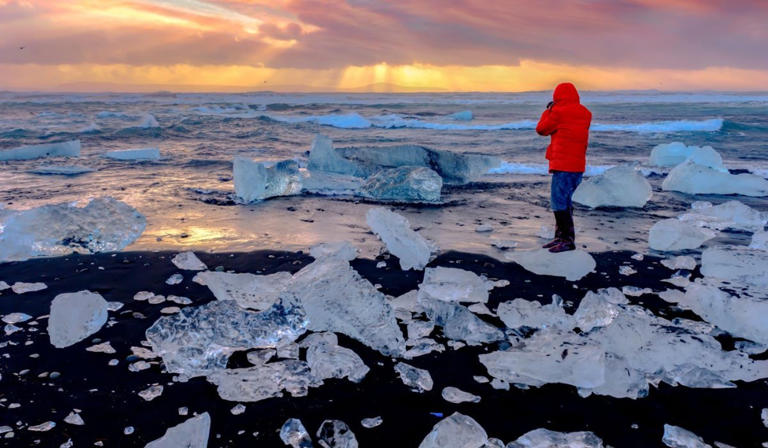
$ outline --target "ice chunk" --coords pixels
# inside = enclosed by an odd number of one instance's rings
[[[41,175],[55,175],[74,176],[95,171],[94,169],[77,165],[58,166],[52,165],[43,165],[36,168],[29,170],[29,173]]]
[[[649,163],[654,166],[673,167],[685,161],[690,156],[693,147],[689,147],[681,142],[674,142],[655,146],[651,151]]]
[[[369,209],[366,215],[366,221],[373,231],[384,243],[390,253],[398,257],[400,261],[400,265],[403,270],[408,270],[412,269],[419,270],[423,269],[429,261],[434,250],[432,245],[423,237],[411,229],[410,224],[405,217],[381,207]]]
[[[768,231],[760,231],[753,234],[749,248],[754,249],[762,250],[764,251],[768,251]]]
[[[563,383],[585,388],[595,388],[605,383],[605,351],[574,334],[552,329],[538,331],[530,338],[525,340],[525,344],[522,348],[506,351],[500,351],[479,355],[480,362],[487,368],[490,375],[507,382],[538,386],[549,383]]]
[[[344,261],[352,261],[358,256],[358,249],[347,241],[341,241],[339,242],[321,243],[310,248],[310,255],[316,259],[326,257],[334,257]]]
[[[471,110],[463,110],[465,111],[460,111],[452,114],[448,116],[450,118],[457,121],[469,121],[473,120],[473,114]]]
[[[14,324],[27,321],[33,318],[32,316],[25,313],[15,312],[7,314],[2,317],[2,321],[8,324]]]
[[[538,275],[549,275],[563,277],[570,281],[575,281],[579,280],[594,270],[596,266],[594,258],[587,252],[580,250],[569,251],[560,253],[551,253],[545,249],[515,252],[505,254],[505,258],[519,264],[525,269]]]
[[[585,431],[568,433],[557,432],[543,428],[539,428],[529,432],[508,444],[506,448],[603,448],[603,441],[593,433]]]
[[[711,445],[705,443],[703,439],[692,432],[677,426],[666,424],[665,423],[662,441],[667,447],[674,448],[711,448]]]
[[[360,188],[359,195],[366,198],[380,201],[414,203],[434,203],[440,201],[443,180],[437,173],[428,168],[422,167],[405,166],[396,168],[383,169],[371,175]]]
[[[56,423],[52,421],[47,421],[40,424],[31,426],[28,427],[27,430],[35,432],[46,432],[52,429],[56,426]]]
[[[74,344],[99,331],[106,322],[108,315],[107,302],[97,293],[84,290],[74,293],[65,293],[57,295],[51,303],[50,314],[47,329],[51,344],[58,348],[63,348]]]
[[[768,301],[744,296],[734,296],[713,286],[697,283],[692,283],[686,289],[685,295],[678,297],[677,304],[682,308],[691,310],[709,322],[737,337],[742,337],[759,343],[768,345]]]
[[[310,437],[303,424],[299,419],[292,418],[287,420],[281,428],[280,433],[280,438],[285,445],[289,445],[293,448],[311,448],[313,445]]]
[[[32,257],[65,255],[74,251],[89,253],[119,251],[137,239],[145,229],[146,218],[129,205],[109,197],[91,199],[83,208],[68,203],[43,206],[26,210],[0,213],[0,262],[25,260]]]
[[[179,274],[180,273],[176,273],[172,275],[165,281],[166,284],[171,285],[176,285],[182,282],[184,278],[183,275]],[[164,297],[163,300],[161,301],[164,301]],[[151,300],[150,303],[152,303]],[[160,303],[162,302],[157,302]]]
[[[571,316],[566,314],[562,306],[562,299],[555,295],[551,303],[543,306],[538,302],[518,298],[511,301],[500,303],[497,309],[497,314],[507,327],[514,329],[525,326],[535,328],[548,328],[553,327],[567,330],[573,328],[575,324]]]
[[[483,276],[479,276],[473,272],[456,268],[436,267],[425,269],[424,278],[419,287],[419,296],[425,296],[434,299],[451,302],[487,303],[489,296],[489,292],[495,284]]]
[[[430,373],[426,370],[417,368],[403,362],[398,362],[394,367],[400,378],[405,385],[412,388],[414,391],[419,392],[430,391],[433,387],[433,381]]]
[[[709,229],[703,228],[694,223],[682,221],[674,218],[660,220],[652,226],[649,232],[649,248],[660,251],[678,251],[688,249],[695,249],[701,246],[705,242],[716,237],[717,233]]]
[[[763,230],[768,218],[760,212],[746,205],[739,201],[733,200],[714,206],[710,202],[700,201],[692,203],[692,212],[681,215],[679,219],[685,221],[691,221],[696,222],[703,226],[719,230],[729,228],[754,232]]]
[[[581,183],[575,191],[573,197],[574,201],[592,208],[605,206],[616,207],[642,207],[652,198],[652,189],[648,180],[631,166],[622,165],[612,168],[600,175],[591,177]]]
[[[34,292],[43,290],[47,289],[47,284],[40,282],[29,283],[25,282],[15,282],[11,288],[14,293],[19,294],[24,294],[30,292]]]
[[[709,248],[703,251],[701,272],[704,276],[731,281],[737,281],[760,287],[768,287],[768,276],[765,269],[768,265],[768,252],[745,248],[727,246],[723,247]]]
[[[580,303],[578,308],[573,317],[579,329],[586,333],[596,327],[603,327],[610,324],[613,320],[622,310],[616,305],[629,303],[622,292],[615,288],[600,289],[596,292],[588,291]]]
[[[91,346],[86,348],[86,351],[100,353],[113,354],[117,352],[111,345],[110,340],[102,343]]]
[[[67,417],[64,418],[64,422],[73,425],[77,426],[81,426],[85,424],[85,423],[81,416],[73,411],[68,414]]]
[[[300,194],[302,187],[301,176],[299,172],[298,163],[294,160],[270,161],[258,162],[242,157],[235,157],[233,164],[233,173],[236,196],[245,203],[249,203],[277,196],[286,196]]]
[[[463,341],[470,345],[478,345],[504,340],[504,333],[494,326],[485,322],[464,306],[454,303],[446,302],[425,297],[420,297],[419,302],[425,308],[428,318],[443,328],[443,335],[447,338],[456,341]]]
[[[767,427],[768,427],[768,408],[764,408],[761,412],[761,418],[764,426]]]
[[[397,324],[394,313],[385,296],[374,287],[371,283],[364,279],[345,261],[332,258],[320,258],[295,274],[288,290],[300,298],[308,320],[308,329],[315,331],[328,331],[342,333],[357,340],[387,356],[400,356],[405,350],[403,336]]]
[[[319,444],[325,448],[358,448],[358,443],[354,434],[346,423],[340,420],[324,420],[320,426],[316,434]]]
[[[207,267],[193,252],[189,251],[180,253],[173,257],[171,261],[176,267],[183,270],[201,271],[207,269]]]
[[[488,440],[485,430],[472,418],[457,412],[445,418],[433,426],[430,432],[420,444],[418,448],[482,448]]]
[[[291,274],[287,272],[280,272],[268,275],[258,275],[247,273],[230,273],[214,271],[204,271],[195,275],[193,281],[208,287],[217,299],[222,301],[235,300],[241,307],[262,310],[269,308],[278,298],[281,292],[285,290],[292,278]]]
[[[137,160],[135,161],[150,160],[160,160],[160,153],[158,148],[139,148],[137,149],[130,149],[109,151],[104,154],[104,157],[116,160],[126,161]]]
[[[331,378],[343,378],[348,377],[350,381],[357,383],[361,381],[370,370],[356,353],[351,350],[338,345],[336,335],[328,332],[326,337],[313,338],[308,345],[307,350],[306,359],[313,375],[317,378],[323,380]]]
[[[697,265],[696,259],[691,256],[677,256],[661,260],[661,264],[669,269],[674,270],[684,269],[687,270],[694,270]]]
[[[341,156],[333,147],[333,143],[326,135],[316,135],[311,147],[309,156],[308,169],[314,171],[324,171],[341,174],[347,174],[360,176],[364,175],[358,168],[356,163]]]
[[[146,338],[152,346],[152,351],[162,357],[167,371],[180,374],[184,379],[211,373],[225,368],[228,358],[234,351],[252,348],[272,348],[295,340],[306,331],[307,322],[305,314],[294,298],[286,296],[266,310],[258,313],[244,310],[233,301],[214,301],[198,307],[184,309],[176,314],[159,318],[146,332]]]
[[[382,424],[383,423],[383,419],[379,416],[376,417],[368,418],[361,419],[361,426],[362,426],[367,429],[373,428],[378,426]],[[765,425],[768,426],[768,424]]]
[[[0,291],[7,290],[5,289],[10,289],[11,287],[9,284],[4,281],[0,281]]]
[[[441,393],[443,399],[451,403],[462,403],[466,402],[477,403],[481,401],[481,397],[464,391],[454,387],[445,387]]]
[[[161,395],[163,391],[163,385],[152,385],[146,389],[139,392],[138,395],[146,401],[151,401]]]
[[[177,448],[181,447],[190,448],[206,448],[208,443],[211,421],[209,414],[207,412],[191,418],[178,425],[169,428],[162,437],[147,444],[144,448]]]
[[[58,142],[24,146],[6,150],[0,150],[0,161],[17,160],[27,160],[46,157],[75,157],[79,156],[81,148],[80,140],[71,140],[73,141]]]
[[[671,170],[661,185],[664,191],[676,191],[691,194],[734,194],[750,196],[768,196],[768,180],[760,176],[747,173],[735,175],[704,166],[689,160]]]
[[[138,126],[140,128],[154,128],[159,127],[159,123],[153,115],[149,113],[144,113],[141,118],[141,120]]]
[[[217,370],[207,375],[208,381],[216,385],[219,396],[225,400],[236,402],[255,402],[274,397],[283,396],[283,389],[295,397],[307,396],[309,387],[316,387],[322,385],[322,380],[315,378],[306,362],[292,359],[245,368]]]

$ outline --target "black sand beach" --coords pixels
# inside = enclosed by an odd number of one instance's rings
[[[25,312],[34,318],[18,325],[25,330],[3,337],[0,390],[0,425],[13,427],[13,438],[0,438],[3,447],[58,447],[71,438],[73,446],[140,447],[164,434],[166,429],[189,418],[178,414],[178,407],[188,407],[189,414],[209,412],[212,422],[209,447],[280,447],[278,431],[287,418],[300,418],[312,436],[324,419],[341,419],[349,425],[362,447],[416,447],[442,417],[457,411],[476,419],[491,436],[508,442],[533,429],[543,427],[558,431],[591,431],[612,447],[660,447],[664,423],[692,430],[711,444],[717,441],[737,447],[758,447],[768,439],[768,429],[760,422],[760,410],[768,405],[768,382],[740,383],[736,389],[692,389],[681,386],[652,388],[648,397],[635,400],[596,396],[581,398],[574,387],[563,385],[501,391],[473,381],[474,375],[488,375],[476,356],[495,347],[470,347],[422,356],[407,362],[430,372],[435,384],[432,391],[421,394],[410,391],[393,372],[394,361],[340,334],[340,344],[355,351],[371,370],[359,385],[345,380],[329,380],[302,398],[276,398],[246,404],[246,412],[233,416],[229,410],[238,403],[224,401],[203,377],[184,383],[174,382],[157,359],[147,371],[129,372],[130,346],[141,346],[145,330],[161,316],[160,309],[173,303],[153,305],[131,299],[139,290],[190,297],[193,307],[216,299],[207,287],[191,282],[193,274],[184,270],[184,282],[171,286],[164,281],[178,271],[169,260],[175,253],[127,252],[31,260],[0,265],[0,281],[46,282],[48,289],[17,295],[7,289],[0,296],[0,313]],[[571,314],[587,290],[628,285],[663,290],[673,286],[660,282],[673,274],[648,255],[642,262],[630,258],[631,252],[596,253],[597,271],[576,282],[532,274],[517,265],[478,255],[450,252],[440,255],[430,266],[460,267],[496,279],[507,279],[510,285],[492,290],[488,307],[494,311],[499,302],[519,297],[549,303],[553,293],[562,296]],[[117,323],[68,348],[56,349],[49,342],[45,329],[51,300],[60,293],[87,289],[99,293],[107,300],[125,303],[121,310],[108,313]],[[266,274],[282,271],[295,272],[313,260],[308,254],[260,251],[248,253],[198,253],[199,258],[212,268]],[[393,297],[418,287],[424,272],[401,271],[390,257],[387,268],[375,268],[378,260],[360,259],[351,262],[356,271]],[[653,294],[628,299],[668,319],[679,316],[699,320],[693,313],[674,309]],[[481,403],[450,404],[441,398],[440,391],[450,385],[483,397]],[[148,402],[136,394],[155,382],[164,386],[162,395]],[[117,354],[91,353],[84,348],[109,340]],[[80,409],[85,426],[73,426],[62,421],[74,409]],[[360,419],[381,416],[384,424],[372,429],[362,428]],[[31,432],[26,427],[53,420],[57,426],[46,432]],[[630,263],[639,273],[629,276],[618,275],[617,266]],[[229,367],[248,366],[244,352],[232,356]],[[724,348],[732,349],[733,340],[721,338]],[[136,432],[125,436],[124,427],[133,426]],[[117,366],[107,365],[112,358],[120,359]],[[437,328],[435,339],[445,343]],[[51,371],[61,374],[52,380]],[[22,406],[10,409],[11,402]]]

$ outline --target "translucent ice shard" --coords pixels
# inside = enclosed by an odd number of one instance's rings
[[[422,167],[405,166],[396,168],[383,169],[370,176],[360,188],[358,194],[363,197],[379,201],[413,203],[434,203],[440,201],[443,180],[437,173],[428,168]]]
[[[679,219],[683,221],[692,221],[709,228],[719,230],[728,228],[753,232],[762,231],[768,221],[768,216],[755,209],[754,209],[739,201],[732,200],[717,205],[704,201],[698,201],[693,203],[691,212],[681,215]]]
[[[208,381],[216,385],[219,396],[225,400],[236,402],[255,402],[269,398],[282,396],[284,390],[295,397],[306,396],[310,387],[317,387],[323,382],[313,376],[307,363],[299,360],[284,360],[246,368],[218,370],[207,375]]]
[[[108,315],[107,302],[98,294],[85,290],[74,293],[65,293],[57,295],[51,303],[50,315],[47,328],[51,344],[58,348],[66,347],[74,344],[99,331],[106,322]]]
[[[385,244],[389,252],[399,258],[401,269],[406,270],[414,269],[419,270],[423,269],[429,261],[434,250],[432,245],[423,237],[411,229],[410,224],[405,217],[380,207],[370,209],[366,215],[366,221],[373,231]]]
[[[303,424],[299,419],[292,418],[287,420],[281,428],[280,433],[280,437],[284,444],[292,447],[293,448],[311,448],[313,445],[310,437]]]
[[[361,426],[362,426],[367,429],[373,428],[378,426],[382,424],[383,423],[383,419],[379,416],[376,417],[368,418],[361,419]],[[765,425],[768,426],[768,424]]]
[[[69,203],[50,205],[19,211],[9,210],[0,212],[0,262],[25,260],[32,257],[65,255],[72,252],[91,253],[121,250],[139,237],[146,227],[146,219],[132,207],[109,197],[91,199],[83,208]]]
[[[181,374],[182,378],[190,378],[211,373],[225,368],[228,358],[234,351],[255,348],[272,348],[295,340],[306,331],[307,319],[302,309],[293,298],[288,297],[279,301],[263,312],[253,312],[242,309],[233,301],[214,301],[198,307],[188,307],[175,314],[162,317],[146,330],[146,338],[152,346],[152,351],[162,357],[166,368],[169,372]]]
[[[301,176],[299,171],[298,164],[295,160],[289,160],[265,162],[258,162],[241,157],[236,157],[233,163],[233,174],[236,194],[239,199],[247,203],[263,200],[271,197],[295,195],[300,193],[302,188]]]
[[[418,448],[481,448],[488,440],[485,430],[472,418],[457,412],[435,424],[430,432],[420,444]]]
[[[695,249],[701,246],[705,242],[716,237],[717,233],[715,231],[701,227],[695,223],[682,221],[678,219],[673,218],[661,220],[655,223],[651,228],[649,232],[649,248],[661,251],[676,251],[688,249]]]
[[[768,195],[768,180],[758,175],[746,173],[736,175],[721,171],[696,163],[692,160],[688,160],[673,168],[662,183],[662,189],[666,191],[676,191],[691,194],[734,194],[760,197]]]
[[[103,156],[112,159],[126,161],[135,161],[158,160],[160,159],[160,153],[158,148],[139,148],[135,149],[115,150],[106,152]]]
[[[593,433],[584,431],[580,432],[565,433],[553,431],[543,428],[539,428],[529,432],[508,444],[506,448],[603,448],[603,441]]]
[[[199,271],[206,270],[207,266],[194,254],[194,252],[189,251],[180,253],[173,257],[171,261],[177,268],[185,270]]]
[[[448,302],[487,303],[490,291],[495,284],[483,276],[479,276],[473,272],[455,268],[437,267],[425,269],[424,278],[419,287],[419,295]]]
[[[316,259],[329,257],[333,257],[345,261],[352,261],[358,256],[358,249],[350,243],[346,241],[322,243],[310,248],[310,255]]]
[[[195,275],[193,281],[208,287],[217,299],[222,301],[235,300],[241,307],[262,310],[266,309],[272,305],[286,288],[292,277],[289,272],[280,272],[268,275],[257,275],[249,273],[232,273],[213,271],[204,271]]]
[[[328,332],[326,337],[313,338],[307,345],[307,350],[306,359],[313,375],[317,378],[321,380],[332,378],[343,378],[347,377],[350,381],[359,382],[364,378],[370,369],[366,366],[362,360],[356,353],[349,349],[339,346],[337,340],[336,335]]]
[[[428,317],[438,326],[442,327],[444,337],[456,341],[463,341],[471,345],[478,345],[503,340],[504,336],[503,332],[491,324],[487,323],[463,306],[458,304],[436,300],[426,297],[420,297],[419,302],[425,309]]]
[[[17,160],[26,160],[47,157],[75,157],[79,156],[81,148],[80,140],[75,140],[63,142],[49,143],[34,145],[23,146],[6,150],[0,150],[0,161]]]
[[[500,303],[497,309],[497,314],[507,327],[514,329],[525,326],[535,328],[551,328],[572,329],[575,324],[572,317],[564,312],[562,301],[558,296],[554,296],[552,303],[543,306],[539,302],[522,299],[516,299],[509,301]]]
[[[750,285],[761,287],[768,287],[768,277],[765,272],[768,265],[768,252],[764,251],[732,246],[725,246],[705,249],[702,254],[702,260],[701,273],[708,277],[735,282],[740,282]]]
[[[395,371],[399,374],[400,378],[406,386],[410,387],[414,390],[418,392],[430,391],[433,386],[433,381],[430,374],[427,370],[417,368],[403,362],[399,362],[394,367]]]
[[[577,250],[559,253],[551,253],[545,249],[540,250],[513,252],[505,254],[505,258],[509,260],[517,263],[527,270],[539,275],[549,275],[563,277],[570,281],[576,281],[582,278],[594,270],[596,263],[593,257],[588,253],[581,250]]]
[[[616,305],[623,304],[627,304],[628,301],[622,292],[615,288],[601,289],[596,292],[588,291],[580,303],[578,308],[573,317],[579,329],[585,333],[596,327],[602,327],[610,324],[613,320],[622,310]]]
[[[672,167],[678,165],[688,160],[690,160],[698,164],[709,167],[722,172],[727,172],[724,166],[721,155],[710,146],[701,147],[693,146],[687,146],[680,142],[675,142],[671,143],[658,145],[652,149],[650,159],[650,165]]]
[[[481,401],[481,397],[477,396],[454,387],[445,387],[441,393],[443,399],[451,403],[462,403],[467,402],[476,403]]]
[[[340,420],[324,420],[320,426],[316,434],[320,446],[327,448],[358,448],[358,443],[355,436],[347,424]]]
[[[668,447],[673,448],[711,448],[711,445],[705,443],[703,439],[692,432],[677,426],[665,424],[664,427],[664,433],[661,441]]]
[[[696,259],[691,256],[677,256],[661,260],[661,264],[669,269],[674,270],[682,269],[691,270],[695,269],[697,265]]]
[[[168,429],[162,437],[147,444],[144,448],[207,448],[211,422],[209,414],[205,412]]]
[[[47,289],[47,284],[40,282],[29,283],[25,282],[15,282],[11,288],[14,293],[19,294],[24,294],[30,292],[34,292],[42,290]]]
[[[572,196],[574,201],[592,208],[608,206],[615,207],[643,207],[652,196],[652,187],[645,177],[631,166],[618,166],[608,170],[603,174],[591,177],[580,184]]]
[[[322,258],[310,264],[295,274],[288,290],[298,297],[309,321],[308,328],[313,331],[327,331],[341,333],[355,339],[387,356],[400,356],[405,350],[404,338],[395,318],[394,312],[384,295],[369,282],[363,278],[345,261],[332,258]]]

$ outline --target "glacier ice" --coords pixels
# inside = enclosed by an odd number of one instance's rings
[[[438,300],[454,302],[487,303],[489,296],[489,292],[495,284],[483,276],[479,276],[473,272],[457,268],[435,267],[435,268],[425,268],[423,281],[419,286],[419,296],[424,296]]]
[[[621,165],[610,169],[602,174],[588,178],[578,186],[573,195],[574,201],[592,208],[607,206],[616,207],[642,207],[652,198],[652,187],[645,177],[631,166]]]
[[[378,416],[377,417],[367,418],[362,419],[361,422],[361,426],[362,426],[367,429],[373,428],[378,426],[382,424],[384,422],[383,421],[382,417]]]
[[[546,305],[542,305],[538,302],[518,298],[511,301],[502,302],[498,305],[497,312],[498,316],[507,327],[513,329],[522,327],[543,328],[551,328],[571,329],[575,326],[572,317],[565,312],[562,305],[562,299],[555,295],[552,302]]]
[[[233,164],[233,172],[235,191],[236,196],[245,203],[249,203],[277,196],[286,196],[299,194],[302,189],[302,181],[297,162],[293,160],[269,161],[258,162],[242,157],[235,157]]]
[[[292,447],[293,448],[310,448],[313,446],[309,434],[302,423],[299,419],[291,418],[284,423],[280,430],[280,437],[284,444]]]
[[[406,350],[402,333],[399,328],[393,310],[385,296],[368,281],[360,276],[346,261],[333,258],[321,258],[310,264],[295,274],[287,290],[298,297],[308,320],[308,329],[314,331],[326,331],[342,333],[388,356],[399,356]]]
[[[553,431],[543,428],[538,428],[527,433],[515,440],[509,443],[506,448],[603,448],[603,441],[592,432],[585,431],[566,433]]]
[[[768,288],[768,277],[765,270],[768,265],[768,252],[764,251],[734,246],[708,248],[702,252],[701,272],[704,276],[732,282],[739,282],[756,287]]]
[[[306,331],[307,322],[305,314],[294,298],[288,297],[279,301],[263,312],[253,312],[242,309],[232,300],[210,302],[202,306],[186,308],[175,314],[159,318],[152,326],[147,329],[145,335],[152,347],[153,352],[162,357],[167,371],[180,374],[185,379],[208,374],[225,368],[229,357],[234,351],[252,348],[272,348],[295,340]]]
[[[85,424],[84,420],[82,418],[79,413],[72,411],[64,418],[64,422],[73,425],[77,426],[81,426]]]
[[[579,280],[594,270],[596,266],[594,258],[587,252],[580,250],[569,251],[560,253],[551,253],[545,249],[537,249],[539,250],[513,252],[505,254],[506,259],[517,263],[527,270],[538,275],[549,275],[563,277],[570,281],[575,281]]]
[[[668,447],[673,448],[711,448],[711,445],[705,443],[703,439],[692,432],[677,426],[665,424],[662,438],[662,442]]]
[[[282,396],[284,390],[296,397],[306,396],[310,387],[316,387],[322,385],[322,380],[315,378],[306,362],[298,360],[289,359],[251,367],[232,369],[223,369],[212,372],[207,375],[207,380],[217,386],[217,392],[222,399],[235,402],[255,402],[274,397]]]
[[[697,265],[696,259],[691,256],[676,256],[662,260],[661,259],[661,264],[669,269],[674,270],[682,269],[689,270],[694,270]]]
[[[378,201],[412,203],[435,203],[440,201],[443,182],[442,178],[434,171],[425,167],[402,166],[402,167],[383,169],[370,176],[361,186],[358,192],[359,196]]]
[[[333,146],[333,142],[326,135],[318,134],[315,137],[310,150],[308,165],[309,171],[324,171],[341,174],[346,174],[364,176],[363,174],[358,172],[356,163],[345,158],[336,151]]]
[[[622,310],[616,305],[629,303],[622,292],[615,288],[597,290],[597,292],[589,291],[581,301],[578,308],[573,316],[576,325],[582,332],[588,332],[596,327],[603,327],[610,324],[613,320]]]
[[[679,220],[696,222],[703,226],[717,230],[727,229],[728,228],[753,232],[762,231],[768,221],[768,217],[759,211],[748,206],[739,201],[731,200],[715,206],[712,203],[704,201],[697,201],[692,204],[692,211],[679,216]]]
[[[671,143],[658,145],[652,149],[650,157],[650,164],[655,166],[672,167],[676,166],[688,160],[701,165],[709,167],[722,172],[728,172],[724,167],[721,155],[710,146],[701,147],[695,146],[687,146],[680,142],[675,142]]]
[[[366,215],[366,222],[373,231],[384,243],[390,253],[398,257],[402,270],[408,270],[413,269],[422,270],[430,260],[434,249],[431,243],[419,234],[411,229],[410,224],[406,218],[383,207],[370,208]]]
[[[11,287],[12,291],[16,294],[24,294],[30,292],[34,292],[43,290],[48,288],[45,283],[39,282],[27,283],[29,282],[15,282]]]
[[[211,422],[210,415],[206,412],[191,418],[178,425],[169,428],[162,437],[147,444],[144,448],[177,448],[181,447],[190,448],[207,448]]]
[[[443,335],[447,338],[454,341],[463,341],[470,345],[478,345],[504,340],[504,335],[502,331],[481,319],[464,306],[454,303],[437,300],[422,296],[418,300],[425,310],[428,318],[438,326],[442,327]]]
[[[333,378],[346,378],[355,383],[359,382],[366,376],[370,369],[366,366],[360,357],[352,350],[339,346],[336,335],[332,333],[327,333],[321,337],[310,338],[318,334],[309,335],[305,340],[310,339],[307,345],[307,350],[306,359],[312,374],[316,378],[322,380]]]
[[[426,370],[417,368],[403,362],[398,362],[394,367],[394,369],[398,374],[403,383],[407,386],[418,392],[430,391],[433,387],[433,381],[430,373]]]
[[[292,278],[291,274],[287,272],[282,272],[266,275],[259,275],[248,273],[232,273],[213,271],[203,271],[195,275],[193,281],[208,287],[217,299],[222,301],[235,300],[240,307],[261,310],[269,308],[278,298],[281,292],[285,290]]]
[[[324,420],[320,426],[316,434],[319,444],[324,448],[358,448],[358,443],[356,437],[347,424],[340,420]]]
[[[697,164],[690,159],[673,168],[662,183],[662,189],[666,191],[676,191],[691,194],[730,194],[761,197],[768,195],[768,179],[753,174],[745,173],[736,175],[724,172],[702,165]]]
[[[55,166],[57,165],[42,165],[28,171],[29,173],[43,175],[53,175],[74,176],[95,171],[94,169],[83,166],[77,165]]]
[[[480,424],[471,417],[456,412],[450,416],[443,419],[435,425],[419,446],[419,448],[482,448],[488,440],[487,434]]]
[[[4,210],[0,215],[0,262],[25,260],[32,257],[65,255],[74,251],[88,253],[119,251],[136,240],[143,232],[146,226],[146,218],[129,205],[109,197],[91,199],[85,206],[81,207],[67,203],[43,206],[25,210]]]
[[[473,114],[471,110],[463,110],[465,111],[460,111],[449,115],[449,119],[450,118],[457,121],[469,121],[473,120]]]
[[[176,267],[183,270],[201,271],[207,269],[207,267],[193,252],[189,251],[180,253],[173,257],[171,261]]]
[[[106,322],[108,316],[107,303],[100,294],[84,290],[73,293],[65,293],[57,295],[51,303],[50,314],[47,328],[51,344],[58,348],[63,348],[74,344],[99,331]]]
[[[649,248],[660,251],[678,251],[688,249],[695,249],[701,246],[705,242],[716,237],[717,233],[714,231],[700,226],[694,222],[688,222],[673,218],[657,221],[651,228],[649,232]]]
[[[27,321],[33,318],[31,315],[24,313],[17,312],[13,312],[2,316],[2,322],[9,324],[14,324]]]
[[[151,401],[161,395],[163,391],[163,385],[153,385],[143,390],[138,393],[139,396],[146,401]]]
[[[441,393],[442,398],[447,401],[451,403],[465,403],[463,402],[477,403],[481,401],[481,397],[464,391],[454,387],[444,387]]]
[[[762,250],[764,251],[768,251],[768,231],[758,231],[753,234],[749,247],[749,248],[754,249]]]
[[[134,149],[116,150],[105,152],[104,157],[116,160],[127,161],[136,160],[134,161],[156,160],[160,160],[160,153],[158,148],[138,148]]]
[[[358,256],[358,249],[347,241],[341,241],[339,242],[329,242],[316,245],[310,248],[310,254],[313,258],[317,259],[325,257],[334,257],[346,261],[352,261]]]
[[[0,161],[19,160],[27,160],[46,157],[75,157],[79,156],[81,148],[81,143],[79,139],[70,141],[23,146],[4,150],[0,150]]]

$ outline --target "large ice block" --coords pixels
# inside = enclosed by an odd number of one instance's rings
[[[487,303],[489,296],[489,292],[495,284],[483,276],[479,276],[473,272],[456,268],[436,267],[425,269],[423,282],[419,285],[419,295],[448,302]]]
[[[79,156],[81,148],[80,139],[70,141],[23,146],[10,149],[0,150],[0,161],[19,160],[27,160],[46,157],[75,157]]]
[[[539,275],[549,275],[563,277],[570,281],[576,281],[584,277],[595,269],[596,263],[593,257],[588,253],[581,250],[577,250],[558,253],[552,253],[545,249],[537,249],[539,250],[512,252],[505,254],[506,259],[517,263],[527,270]]]
[[[293,160],[271,161],[258,162],[242,157],[235,157],[233,164],[233,175],[236,196],[245,203],[258,201],[273,197],[299,194],[302,189],[302,181],[297,162]]]
[[[768,215],[750,207],[742,202],[736,200],[732,200],[717,205],[704,201],[693,202],[691,211],[680,216],[679,219],[683,221],[689,221],[698,223],[703,226],[717,230],[728,229],[743,230],[751,232],[762,231],[768,221]]]
[[[435,172],[429,168],[421,167],[405,166],[403,167],[382,169],[370,176],[360,188],[358,194],[363,197],[378,201],[412,203],[435,203],[440,201],[443,182],[442,178]]]
[[[694,222],[688,222],[673,218],[660,220],[652,226],[649,232],[649,248],[661,251],[676,251],[688,249],[695,249],[701,246],[705,242],[716,237],[717,233],[715,231],[701,227]]]
[[[617,207],[643,207],[652,196],[652,189],[650,184],[642,174],[630,166],[618,166],[608,170],[602,174],[588,178],[578,186],[573,196],[573,201],[593,208],[606,206]]]
[[[768,180],[760,176],[747,173],[735,175],[698,164],[690,159],[673,168],[662,183],[662,189],[666,191],[676,191],[691,194],[731,194],[760,197],[768,195]]]

